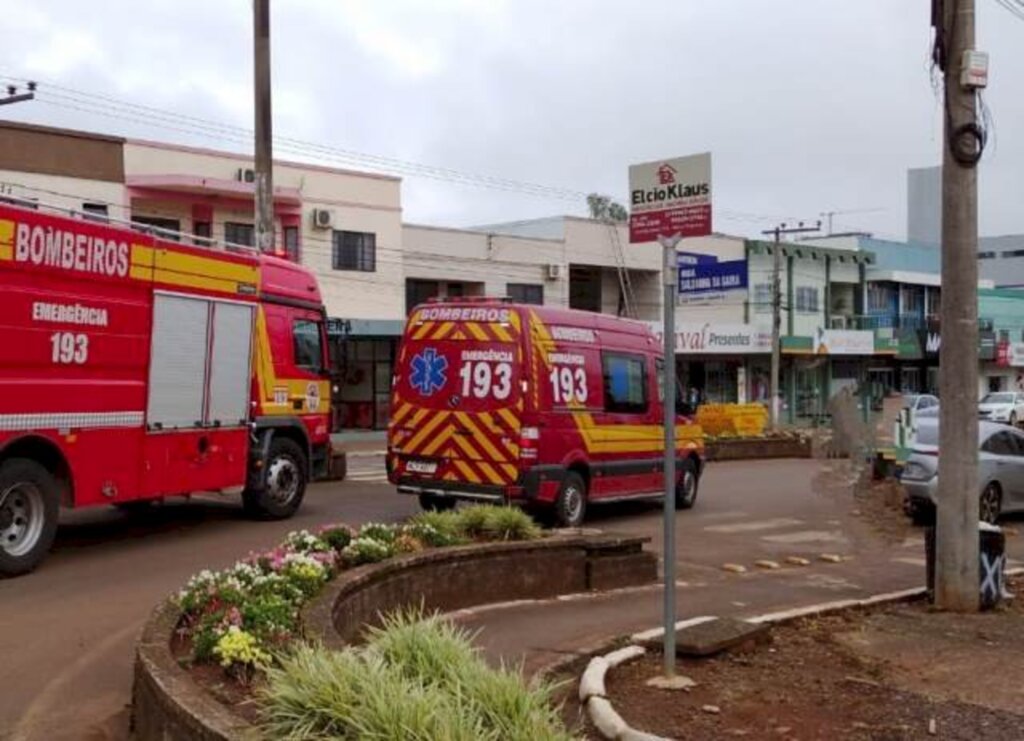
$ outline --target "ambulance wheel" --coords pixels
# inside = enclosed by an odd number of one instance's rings
[[[269,454],[265,463],[266,469],[265,485],[259,490],[246,489],[243,493],[243,501],[245,508],[249,514],[260,519],[274,520],[290,518],[297,510],[303,499],[307,483],[308,464],[302,448],[293,440],[283,437],[275,437],[270,444]]]
[[[687,459],[680,464],[679,475],[679,479],[676,488],[676,509],[689,509],[693,507],[697,497],[699,485],[699,479],[696,467],[692,459]]]
[[[587,501],[586,485],[580,474],[569,471],[566,475],[554,504],[554,518],[557,525],[561,527],[580,527],[583,523],[585,517]]]
[[[0,465],[0,576],[16,576],[30,572],[41,562],[51,547],[56,534],[59,509],[59,484],[46,469],[34,461],[21,458],[12,458]]]
[[[419,495],[419,501],[422,510],[440,512],[453,510],[457,503],[455,499],[451,497],[441,497],[436,495],[424,493]]]

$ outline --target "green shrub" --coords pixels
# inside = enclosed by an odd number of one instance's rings
[[[485,522],[484,531],[487,537],[499,540],[510,540],[514,541],[535,539],[541,535],[541,529],[527,513],[517,507],[492,507]]]
[[[342,552],[342,556],[348,564],[355,565],[380,562],[394,555],[394,544],[384,542],[371,538],[360,536],[354,539]]]
[[[413,536],[425,545],[431,547],[446,547],[465,543],[467,539],[461,533],[457,516],[452,512],[424,512],[410,520],[403,528],[403,532]]]
[[[459,528],[464,535],[471,538],[480,538],[485,536],[487,523],[491,515],[491,511],[495,507],[492,505],[473,505],[459,510],[455,513],[459,524]]]
[[[397,535],[397,530],[394,526],[380,523],[371,522],[362,526],[358,532],[357,539],[370,539],[389,544],[394,542]]]
[[[345,525],[327,525],[318,532],[318,537],[335,550],[339,552],[343,550],[352,540],[354,536],[352,529]]]
[[[267,685],[262,691],[264,729],[268,737],[282,739],[392,739],[470,741],[528,740],[561,741],[571,738],[559,720],[558,709],[551,705],[549,687],[529,688],[516,671],[490,669],[469,642],[468,634],[435,616],[424,619],[419,611],[411,610],[387,617],[382,628],[373,631],[366,648],[331,652],[318,647],[300,646],[267,673]]]

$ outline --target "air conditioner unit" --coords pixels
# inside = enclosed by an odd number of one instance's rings
[[[847,317],[843,316],[839,316],[835,317],[830,317],[830,329],[843,330],[847,328]]]
[[[548,264],[546,274],[548,280],[558,280],[562,279],[564,272],[564,266],[561,264]]]
[[[255,173],[254,169],[246,168],[239,168],[236,174],[236,179],[241,182],[248,183],[253,183],[255,180]]]
[[[313,224],[314,228],[321,229],[328,229],[332,227],[334,223],[334,215],[332,211],[324,209],[316,209],[312,212]]]

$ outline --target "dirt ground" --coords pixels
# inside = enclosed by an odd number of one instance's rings
[[[645,681],[661,672],[661,656],[653,655],[610,671],[607,680],[608,695],[617,710],[633,728],[677,739],[845,739],[898,740],[909,739],[1024,740],[1024,579],[1009,585],[1021,598],[991,613],[963,616],[935,612],[925,603],[900,604],[857,613],[796,622],[773,630],[769,644],[704,660],[680,660],[677,670],[698,683],[690,692],[671,692],[647,688]],[[578,706],[566,705],[566,715],[570,722],[578,719]],[[590,738],[600,738],[590,729],[586,729]]]

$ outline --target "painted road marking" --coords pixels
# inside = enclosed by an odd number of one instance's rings
[[[761,540],[773,543],[784,544],[797,544],[817,542],[846,542],[846,538],[841,531],[830,531],[806,530],[790,533],[761,536]]]
[[[730,524],[707,526],[702,529],[706,532],[725,534],[744,533],[766,530],[770,530],[802,525],[804,524],[802,520],[791,518],[775,518],[770,519]]]

